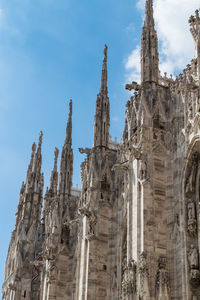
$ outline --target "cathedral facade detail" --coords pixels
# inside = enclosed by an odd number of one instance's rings
[[[42,132],[40,133],[38,145],[33,144],[30,162],[26,176],[20,191],[15,228],[12,233],[5,268],[5,278],[2,289],[2,300],[169,300],[200,300],[200,116],[200,11],[196,10],[195,15],[189,18],[190,29],[195,45],[195,53],[194,58],[177,78],[161,76],[159,69],[158,39],[153,16],[153,0],[146,0],[146,9],[141,41],[141,83],[132,82],[125,86],[131,95],[126,107],[124,132],[120,143],[110,141],[110,106],[107,83],[107,46],[105,46],[101,78],[101,87],[97,96],[94,123],[93,148],[79,149],[86,157],[81,165],[81,176],[82,190],[72,188],[73,165],[72,134],[72,100],[69,105],[69,113],[64,144],[61,152],[60,169],[57,165],[59,150],[55,148],[53,168],[49,185],[43,198],[44,177],[41,172],[42,158]]]

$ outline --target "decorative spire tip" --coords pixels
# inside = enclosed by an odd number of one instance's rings
[[[40,131],[39,140],[39,145],[43,144],[42,143],[43,133],[44,132]]]
[[[72,99],[70,99],[69,106],[69,115],[72,116]]]
[[[104,52],[104,63],[107,62],[107,53],[108,47],[105,43]]]

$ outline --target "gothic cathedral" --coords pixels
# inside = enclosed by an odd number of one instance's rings
[[[126,105],[125,125],[122,139],[120,143],[110,141],[110,107],[107,83],[107,47],[105,45],[102,71],[100,92],[97,96],[94,129],[93,147],[78,150],[87,155],[81,166],[82,191],[72,188],[73,162],[72,139],[72,101],[69,106],[69,115],[59,171],[57,167],[59,149],[55,149],[54,164],[49,184],[43,200],[43,176],[41,172],[42,156],[42,131],[37,146],[34,142],[25,182],[21,186],[15,228],[11,236],[5,270],[5,278],[2,291],[3,300],[183,300],[200,300],[200,107],[200,20],[199,9],[189,18],[190,29],[195,45],[195,57],[175,80],[171,77],[161,76],[159,69],[158,41],[154,23],[152,0],[146,0],[146,11],[141,40],[141,83],[133,82],[125,86],[132,95]]]

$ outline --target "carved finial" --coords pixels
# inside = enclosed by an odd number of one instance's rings
[[[55,147],[54,154],[54,169],[57,169],[57,164],[59,152],[59,149]]]
[[[69,105],[69,110],[68,119],[66,131],[66,138],[65,143],[68,144],[72,144],[72,100],[70,100]]]
[[[36,150],[36,143],[34,142],[32,146],[32,152],[35,152]]]
[[[107,53],[108,47],[105,43],[104,52],[104,61],[103,59],[104,63],[107,62]]]
[[[40,131],[39,140],[39,145],[37,146],[41,147],[42,143],[43,133],[44,132]]]
[[[70,99],[69,108],[69,116],[72,116],[72,99]]]
[[[195,12],[196,20],[199,20],[199,11],[198,8]]]
[[[40,133],[39,140],[41,144],[42,142],[43,132],[41,130]]]

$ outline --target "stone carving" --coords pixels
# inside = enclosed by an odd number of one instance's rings
[[[191,245],[190,249],[188,253],[188,257],[190,265],[190,269],[198,269],[199,267],[199,259],[198,250],[196,249],[194,245]]]
[[[195,287],[199,285],[200,283],[200,279],[199,262],[199,254],[197,248],[193,245],[192,244],[188,253],[188,258],[190,269],[190,281],[191,285]]]
[[[195,203],[190,200],[187,205],[187,211],[188,227],[188,231],[191,236],[195,236],[197,231],[197,225],[196,216]]]
[[[194,181],[196,177],[196,172],[199,159],[199,155],[198,153],[194,153],[192,157],[192,162],[189,174],[187,178],[185,189],[186,195],[191,195],[194,191]]]
[[[95,237],[95,228],[97,221],[97,217],[94,211],[90,211],[88,217],[88,232],[87,239],[91,240],[92,239]]]
[[[137,293],[136,292],[136,263],[133,259],[129,260],[128,265],[126,260],[126,258],[123,262],[122,267],[122,299],[126,299],[126,296]]]
[[[139,162],[139,176],[140,180],[144,180],[147,179],[147,165],[145,161],[141,160]]]
[[[91,151],[91,149],[89,148],[80,148],[78,149],[81,154],[85,154],[89,155]]]
[[[138,83],[133,81],[131,84],[126,84],[125,89],[129,90],[129,91],[133,90],[138,91],[142,88],[141,87]]]
[[[139,275],[139,280],[138,293],[140,298],[144,300],[148,300],[150,298],[149,285],[149,273],[147,261],[147,256],[145,252],[142,252],[140,256],[139,263],[139,267],[138,271]]]
[[[197,287],[200,285],[200,274],[199,270],[193,269],[190,271],[190,284],[194,287],[196,288]]]
[[[158,269],[156,282],[157,298],[159,300],[169,300],[169,286],[168,272],[166,268],[167,260],[165,257],[160,257],[158,261]]]

